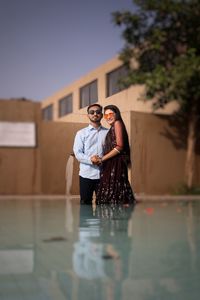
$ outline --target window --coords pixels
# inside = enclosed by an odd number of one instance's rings
[[[91,104],[98,102],[97,82],[97,79],[89,84],[85,85],[84,87],[80,88],[80,108],[82,108]]]
[[[43,109],[42,112],[43,120],[48,121],[52,120],[53,118],[53,106],[52,104],[48,106]]]
[[[125,88],[121,86],[119,82],[123,77],[127,76],[128,71],[126,66],[122,65],[124,66],[122,66],[107,74],[107,97],[108,97],[119,92]]]
[[[72,112],[72,94],[69,95],[59,100],[59,117],[61,117],[68,114]]]

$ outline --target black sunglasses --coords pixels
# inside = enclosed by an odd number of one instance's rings
[[[88,113],[92,115],[94,115],[96,113],[97,114],[101,114],[103,112],[99,109],[97,110],[89,110],[89,112]]]

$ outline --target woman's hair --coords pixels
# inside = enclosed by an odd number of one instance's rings
[[[122,120],[123,122],[121,115],[121,113],[118,107],[114,105],[108,105],[104,107],[104,114],[105,112],[105,111],[109,109],[113,111],[116,115],[116,120]]]
[[[124,148],[125,151],[129,158],[129,164],[130,162],[130,147],[129,143],[128,134],[126,128],[126,127],[122,118],[121,113],[118,107],[114,105],[108,105],[104,107],[104,113],[109,109],[113,111],[116,115],[116,120],[118,120],[122,123],[123,131]]]

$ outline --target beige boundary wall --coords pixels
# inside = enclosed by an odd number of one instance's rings
[[[33,122],[36,124],[37,132],[37,146],[33,148],[7,147],[0,147],[0,195],[24,195],[47,194],[65,194],[66,190],[66,166],[67,160],[72,150],[73,141],[76,131],[86,125],[80,123],[76,124],[52,122],[42,122],[41,113],[41,104],[39,103],[26,100],[14,99],[10,100],[0,100],[0,121],[13,122]],[[75,160],[74,165],[74,173],[70,192],[74,194],[78,194],[78,164]]]
[[[130,120],[131,124],[131,129],[130,133],[132,160],[133,162],[132,167],[131,180],[134,187],[135,191],[141,194],[158,195],[172,194],[176,188],[184,181],[185,169],[186,149],[177,149],[174,145],[173,140],[168,138],[165,136],[166,130],[176,134],[176,131],[170,127],[168,123],[170,116],[157,115],[142,113],[131,112],[131,116]],[[194,183],[200,187],[200,155],[196,155],[195,160],[195,176]]]
[[[186,152],[185,149],[176,149],[172,141],[164,136],[165,129],[173,130],[169,128],[168,121],[169,117],[137,112],[127,112],[122,114],[124,120],[128,131],[131,148],[132,167],[129,171],[129,178],[132,186],[136,194],[159,195],[171,194],[184,179],[184,172]],[[43,143],[41,149],[42,171],[42,189],[44,194],[60,194],[64,193],[67,182],[65,182],[66,174],[66,163],[72,149],[74,137],[77,130],[88,125],[85,123],[68,123],[44,122],[42,126],[42,139]],[[74,158],[74,166],[72,182],[71,194],[79,194],[78,162]],[[195,175],[195,180],[196,184],[200,185],[200,157],[196,155],[196,161],[197,171]]]
[[[11,100],[0,100],[0,121],[15,122],[33,122],[36,124],[37,140],[37,145],[35,148],[5,147],[0,147],[0,194],[12,194],[16,195],[21,194],[39,194],[41,191],[41,152],[40,148],[41,140],[41,107],[40,103],[34,103],[30,101],[21,99],[22,100]]]
[[[67,192],[66,188],[68,175],[71,176],[71,165],[68,171],[70,174],[67,174],[66,169],[67,163],[70,156],[73,150],[73,143],[76,132],[81,128],[87,125],[87,124],[78,123],[78,124],[62,122],[63,123],[55,122],[42,122],[42,135],[41,154],[42,168],[41,166],[42,189],[42,193],[47,194],[64,194]],[[72,186],[69,191],[71,194],[79,195],[78,162],[73,158]]]

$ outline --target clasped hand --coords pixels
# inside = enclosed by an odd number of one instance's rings
[[[95,165],[101,165],[102,161],[102,159],[97,155],[93,155],[91,158],[91,162]]]

